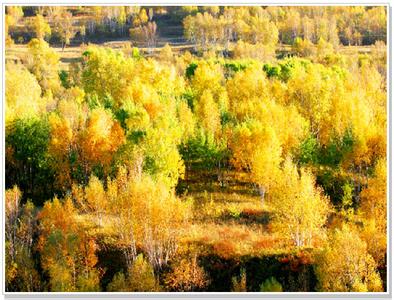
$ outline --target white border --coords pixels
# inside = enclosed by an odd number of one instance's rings
[[[392,8],[390,2],[365,0],[349,0],[340,3],[326,2],[319,2],[308,0],[292,3],[280,2],[274,3],[263,0],[259,1],[248,1],[244,3],[234,0],[229,0],[225,2],[201,0],[196,4],[196,0],[185,0],[181,2],[174,0],[160,1],[138,0],[118,0],[113,3],[103,0],[85,0],[83,4],[73,0],[64,0],[54,3],[46,3],[42,1],[12,0],[5,1],[1,0],[2,8],[2,16],[1,33],[2,39],[0,48],[2,55],[2,117],[1,132],[2,136],[1,145],[3,155],[1,160],[2,192],[3,199],[5,188],[5,128],[4,124],[5,116],[5,77],[5,54],[4,39],[5,9],[6,5],[48,6],[77,5],[89,6],[93,5],[108,6],[130,5],[147,6],[214,5],[249,6],[259,5],[272,6],[354,6],[358,5],[365,6],[387,6],[387,62],[387,142],[388,180],[387,179],[388,220],[387,275],[387,292],[373,293],[341,293],[337,292],[327,293],[316,292],[302,293],[291,292],[277,293],[242,292],[204,292],[174,293],[170,292],[154,293],[128,293],[116,292],[112,293],[106,292],[81,293],[71,292],[38,292],[34,293],[22,292],[5,292],[5,258],[4,251],[2,251],[2,269],[1,276],[2,294],[7,298],[53,298],[57,299],[76,298],[107,298],[114,299],[137,298],[175,298],[179,299],[192,298],[254,298],[276,299],[281,298],[306,298],[310,299],[329,298],[335,299],[344,298],[392,298],[392,259],[391,255],[392,247],[392,228],[391,221],[394,216],[392,210],[392,166],[391,162],[392,156],[392,122],[391,118],[392,108],[392,58],[391,54],[392,32]],[[0,246],[4,250],[4,237],[5,201],[2,201],[2,236]]]

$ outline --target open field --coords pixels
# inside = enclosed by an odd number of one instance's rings
[[[77,46],[70,46],[63,49],[60,47],[52,47],[60,57],[60,69],[68,70],[69,63],[78,61],[80,59],[85,47]],[[16,44],[11,47],[6,47],[6,60],[22,60],[26,58],[27,48],[27,44]],[[370,53],[372,47],[368,46],[340,46],[338,52],[346,55],[358,53]],[[117,50],[122,50],[127,51],[132,43],[128,40],[118,40],[114,41],[103,42],[100,46],[107,47]],[[179,54],[185,51],[193,51],[195,46],[195,45],[188,43],[178,45],[169,43],[173,52]],[[145,54],[148,57],[157,55],[167,41],[164,38],[161,42],[163,46],[151,48],[139,48],[141,52]],[[282,45],[276,49],[276,53],[291,53],[291,45]]]

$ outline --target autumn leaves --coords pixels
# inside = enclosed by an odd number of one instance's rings
[[[167,47],[159,57],[147,59],[139,55],[129,55],[111,49],[94,46],[87,47],[81,60],[60,80],[58,76],[58,57],[45,41],[32,39],[24,66],[6,64],[7,183],[10,187],[6,194],[7,268],[7,290],[92,291],[112,291],[205,290],[211,282],[207,271],[199,264],[198,251],[184,255],[187,242],[181,240],[182,232],[204,213],[188,193],[189,174],[202,181],[208,173],[223,191],[233,178],[224,176],[226,172],[235,177],[240,174],[246,177],[247,197],[254,197],[252,186],[257,187],[260,198],[259,209],[268,215],[270,233],[288,249],[311,250],[319,283],[316,288],[323,291],[380,291],[383,285],[376,268],[385,266],[386,240],[386,152],[386,114],[384,81],[373,59],[361,56],[345,57],[341,63],[322,60],[323,64],[295,57],[269,64],[255,59],[241,60],[196,57],[188,53],[176,56]],[[100,263],[99,252],[109,245],[118,251],[120,267],[103,283],[105,270]],[[262,290],[282,290],[280,279],[268,277],[263,280]],[[243,212],[235,200],[229,211],[235,229]],[[246,276],[243,272],[239,279],[233,280],[234,290],[246,290]],[[19,185],[25,196],[37,204],[37,208],[22,199],[21,192],[14,184]],[[268,25],[257,18],[252,25],[259,28]],[[263,40],[264,36],[249,36],[250,39]],[[355,251],[350,255],[348,244],[354,245]],[[215,207],[214,197],[210,197],[209,206]]]

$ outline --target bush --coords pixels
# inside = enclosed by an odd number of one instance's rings
[[[136,259],[131,268],[129,276],[129,283],[130,291],[135,292],[150,292],[159,291],[159,286],[157,283],[152,266],[149,263],[143,256],[142,254],[139,254]]]
[[[246,279],[246,273],[245,269],[241,269],[240,277],[239,278],[235,277],[232,277],[232,287],[231,291],[234,292],[247,292]]]
[[[127,278],[122,271],[114,275],[112,282],[111,280],[107,287],[107,291],[112,292],[156,292],[160,290],[160,287],[156,280],[152,266],[149,263],[143,256],[142,254],[139,254],[135,260],[132,266],[129,271]]]
[[[239,40],[236,44],[233,51],[233,57],[237,59],[242,59],[249,58],[256,59],[264,61],[270,61],[274,59],[275,55],[275,46],[262,44],[263,43],[252,44]]]
[[[190,260],[186,259],[182,259],[175,267],[172,273],[167,274],[165,281],[168,288],[172,291],[187,292],[203,290],[210,282],[207,275],[202,267],[198,265],[196,255]]]
[[[283,291],[282,286],[274,277],[270,277],[261,284],[260,289],[261,292],[281,292]]]
[[[298,56],[303,57],[312,57],[316,55],[316,48],[314,44],[310,41],[306,39],[296,38],[292,47],[292,49]]]

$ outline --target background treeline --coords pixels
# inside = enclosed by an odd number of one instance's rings
[[[269,6],[265,7],[226,7],[222,6],[146,7],[126,6],[104,7],[99,6],[53,7],[26,6],[22,7],[7,6],[6,11],[6,29],[12,38],[17,42],[27,42],[38,34],[34,29],[40,28],[48,40],[54,43],[87,42],[96,42],[106,38],[114,38],[131,37],[135,43],[144,43],[147,47],[155,45],[157,34],[171,38],[176,42],[182,42],[186,39],[204,48],[220,45],[227,48],[230,42],[242,41],[253,44],[261,43],[268,46],[274,46],[278,43],[292,45],[298,37],[317,45],[320,39],[335,45],[370,45],[380,40],[386,41],[386,8],[382,6],[374,6],[286,7]],[[180,37],[183,26],[184,38]]]
[[[321,38],[313,51],[304,53],[296,48],[300,40],[295,39],[294,56],[280,58],[254,54],[265,52],[271,40],[259,26],[277,27],[266,15],[272,8],[236,8],[248,15],[244,31],[235,30],[244,36],[241,42],[253,44],[254,50],[238,56],[236,51],[229,57],[223,57],[223,49],[212,51],[211,47],[222,42],[211,38],[202,40],[199,56],[183,50],[175,54],[169,44],[147,58],[136,48],[117,50],[95,45],[82,46],[80,57],[65,69],[60,67],[60,55],[45,40],[46,32],[52,30],[41,17],[34,17],[38,25],[23,57],[6,61],[6,138],[6,223],[6,291],[336,291],[386,291],[387,176],[386,161],[386,48],[384,42],[376,43],[368,54],[341,53],[334,47],[325,47]],[[193,8],[174,8],[174,19],[193,23],[205,17]],[[138,9],[139,29],[153,26],[155,14]],[[334,8],[317,8],[304,11],[303,16],[339,16]],[[219,21],[232,8],[199,8]],[[340,7],[338,11],[360,10],[363,15],[381,8]],[[85,10],[77,7],[65,10],[69,14]],[[289,14],[293,8],[280,8]],[[302,10],[295,7],[293,14]]]

